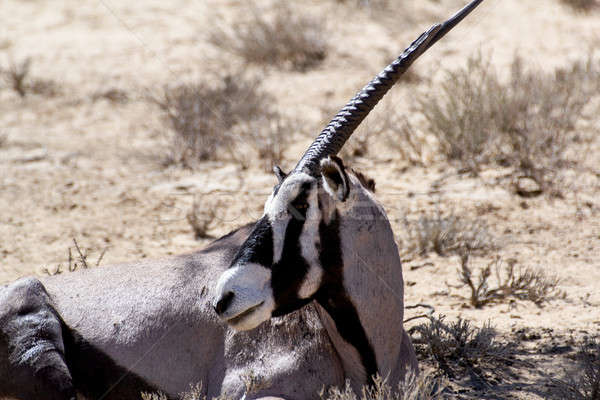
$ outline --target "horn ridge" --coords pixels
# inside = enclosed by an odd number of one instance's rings
[[[474,0],[442,24],[436,24],[418,37],[400,56],[385,68],[353,97],[332,119],[308,148],[294,169],[294,173],[302,171],[312,174],[316,172],[320,159],[330,155],[336,155],[354,131],[415,60],[463,19],[483,0]]]

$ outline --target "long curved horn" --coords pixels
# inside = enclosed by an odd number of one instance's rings
[[[467,5],[444,23],[435,25],[421,35],[394,61],[389,65],[351,99],[336,115],[323,130],[307,150],[295,167],[294,172],[301,172],[314,173],[321,159],[329,155],[336,155],[353,132],[387,92],[398,80],[416,59],[447,33],[484,0],[473,0]]]

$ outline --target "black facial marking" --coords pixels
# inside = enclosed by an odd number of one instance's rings
[[[277,316],[283,315],[296,310],[310,302],[312,298],[302,299],[298,297],[298,292],[305,278],[310,266],[302,256],[300,238],[305,222],[308,209],[308,198],[314,182],[306,182],[301,185],[298,195],[288,204],[288,211],[292,216],[286,227],[281,257],[277,263],[273,263],[274,256],[272,227],[267,215],[260,219],[256,224],[252,232],[241,247],[230,266],[247,263],[256,263],[271,270],[271,285],[275,302],[275,308],[272,315]]]
[[[372,378],[378,371],[375,353],[362,326],[356,309],[347,294],[343,285],[343,261],[339,230],[339,216],[336,210],[330,224],[321,221],[319,231],[322,249],[320,253],[320,261],[325,273],[321,286],[316,294],[315,298],[319,303],[329,314],[335,323],[337,329],[342,338],[353,346],[359,354],[368,377],[368,384],[373,384]]]
[[[308,202],[308,195],[312,186],[313,185],[309,182],[303,184],[299,193],[294,200],[291,201],[288,206],[288,210],[294,219],[305,221],[309,205]]]
[[[303,282],[310,267],[301,254],[301,247],[300,238],[304,225],[308,208],[308,196],[312,187],[312,182],[305,182],[294,200],[290,202],[288,209],[292,216],[286,228],[284,242],[281,256],[279,262],[272,266],[272,273],[271,284],[276,305],[273,316],[284,315],[300,308],[312,300],[311,298],[305,299],[298,298],[298,292]]]
[[[256,263],[269,269],[273,261],[273,236],[271,224],[266,216],[265,216],[258,220],[253,230],[239,250],[237,254],[232,261],[231,266],[241,263]]]

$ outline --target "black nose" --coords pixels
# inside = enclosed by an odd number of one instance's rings
[[[214,308],[217,314],[220,315],[228,308],[232,301],[234,297],[234,293],[230,291],[229,291],[223,295],[217,302],[214,306]]]

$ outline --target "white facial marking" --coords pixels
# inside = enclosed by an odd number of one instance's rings
[[[297,294],[301,298],[307,298],[313,295],[320,285],[323,273],[319,261],[319,256],[317,250],[319,235],[320,212],[318,206],[318,193],[315,185],[307,197],[307,202],[309,206],[303,226],[303,230],[299,238],[302,257],[307,261],[310,266],[306,276]],[[280,187],[276,196],[271,197],[265,205],[265,214],[269,218],[273,231],[274,264],[281,260],[286,232],[289,221],[293,218],[288,209],[289,205],[298,195],[303,183],[309,181],[315,182],[314,178],[302,172],[288,177]]]
[[[302,232],[300,238],[299,237],[302,257],[307,261],[310,266],[309,270],[298,292],[299,298],[307,298],[313,295],[318,289],[320,285],[323,273],[320,263],[318,250],[319,242],[319,227],[321,219],[321,213],[318,206],[318,192],[315,188],[309,195],[307,199],[309,206]]]
[[[296,173],[291,175],[283,182],[278,191],[276,196],[272,195],[265,204],[264,213],[268,218],[272,228],[273,234],[273,263],[278,263],[281,259],[287,226],[292,217],[289,212],[288,208],[289,204],[299,193],[303,182],[310,181],[314,181],[314,178],[304,173]]]
[[[217,283],[216,289],[217,299],[219,299],[230,291],[234,294],[231,302],[227,308],[219,317],[225,321],[237,330],[244,330],[253,329],[261,323],[269,319],[275,306],[272,290],[270,286],[271,272],[269,269],[257,264],[252,263],[237,266],[227,270],[222,274]]]

